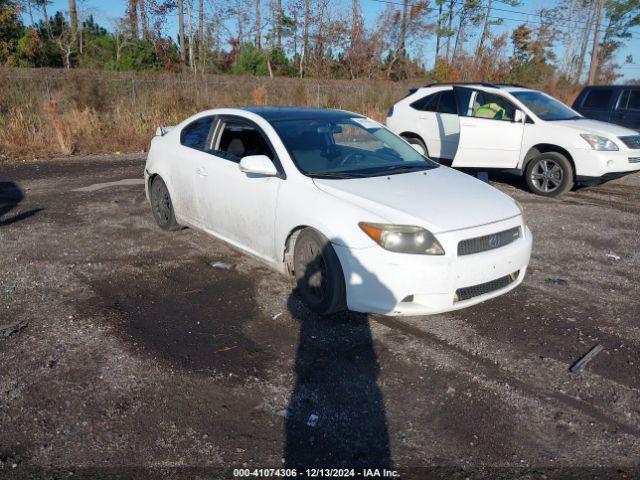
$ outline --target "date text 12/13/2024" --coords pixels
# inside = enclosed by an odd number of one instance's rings
[[[364,468],[360,469],[344,468],[311,468],[298,470],[294,468],[267,469],[252,469],[245,468],[241,469],[234,469],[233,474],[235,478],[293,478],[297,477],[304,478],[398,478],[400,474],[394,470],[382,468]]]

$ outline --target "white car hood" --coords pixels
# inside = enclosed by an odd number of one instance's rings
[[[430,170],[385,176],[353,179],[314,179],[315,184],[323,191],[360,207],[384,219],[389,223],[418,225],[437,233],[474,227],[499,221],[519,215],[520,211],[513,199],[487,184],[468,175],[443,166]],[[363,221],[371,220],[363,217]]]
[[[638,133],[634,130],[610,123],[589,119],[578,119],[576,120],[562,120],[549,122],[549,125],[551,125],[570,128],[585,133],[589,133],[601,135],[618,137],[619,136],[637,135]]]

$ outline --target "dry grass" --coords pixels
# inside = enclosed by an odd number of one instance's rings
[[[72,153],[84,154],[138,151],[146,148],[158,125],[172,125],[197,112],[210,108],[249,105],[293,105],[342,109],[358,112],[383,122],[389,106],[406,94],[408,87],[426,83],[420,80],[410,82],[325,80],[285,78],[275,79],[231,76],[128,73],[87,70],[24,69],[0,69],[0,155],[15,158],[47,157]],[[565,101],[572,101],[580,87],[550,84],[536,86]]]
[[[46,157],[74,153],[83,154],[136,151],[146,148],[157,126],[174,124],[199,111],[211,108],[247,105],[298,105],[302,106],[340,108],[365,114],[382,121],[389,106],[406,93],[408,85],[382,81],[352,82],[347,81],[280,78],[272,79],[230,76],[199,76],[167,74],[145,74],[74,70],[70,71],[43,69],[2,69],[0,73],[0,150],[4,156],[16,158]]]

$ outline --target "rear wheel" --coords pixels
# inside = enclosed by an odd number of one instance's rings
[[[568,159],[562,154],[555,152],[548,152],[539,155],[532,159],[527,165],[525,172],[525,177],[527,185],[532,192],[542,196],[555,197],[563,194],[572,189],[574,182],[574,174],[572,166]]]
[[[169,230],[176,230],[182,228],[178,224],[176,220],[171,199],[165,183],[160,176],[156,176],[152,182],[150,192],[150,197],[153,215],[157,223],[162,229]]]
[[[339,260],[329,240],[313,229],[307,228],[300,232],[295,242],[293,260],[294,271],[299,294],[311,310],[323,315],[329,315],[346,309],[346,298],[344,276]]]
[[[428,150],[425,144],[420,138],[403,136],[404,139],[410,144],[419,146],[423,149],[424,155],[428,156]]]

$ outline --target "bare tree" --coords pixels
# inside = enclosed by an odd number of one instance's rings
[[[283,20],[283,15],[282,0],[277,0],[276,6],[277,10],[276,17],[277,46],[281,51],[282,47],[282,42]]]
[[[142,28],[142,33],[143,39],[147,40],[150,37],[149,32],[149,25],[146,8],[145,0],[138,0],[138,5],[140,13],[140,20]]]
[[[595,84],[598,70],[599,50],[600,45],[599,40],[600,33],[602,25],[602,20],[604,5],[604,0],[598,0],[597,5],[597,9],[595,30],[593,40],[593,45],[591,55],[590,65],[588,77],[588,84]]]
[[[584,31],[583,30],[580,52],[574,76],[574,82],[578,83],[579,82],[583,72],[588,48],[589,40],[593,27],[594,20],[595,18],[596,2],[592,0],[588,13],[588,17]]]
[[[138,0],[128,0],[126,15],[126,20],[129,26],[130,34],[133,38],[137,39],[139,38],[138,17]]]
[[[78,18],[76,4],[75,0],[69,0],[68,5],[69,3],[69,11],[71,23],[71,26],[74,31],[77,35],[78,29]]]
[[[180,61],[183,68],[186,64],[186,47],[185,43],[184,20],[184,11],[183,0],[177,0],[178,8],[179,37],[180,49]]]
[[[187,20],[188,42],[189,66],[192,71],[195,71],[196,65],[194,59],[194,34],[192,12],[192,0],[186,0]]]
[[[255,44],[257,49],[261,49],[262,47],[261,37],[262,33],[261,18],[261,0],[256,0],[255,25],[255,31],[256,29],[255,38]]]
[[[200,64],[200,68],[202,72],[204,72],[205,64],[205,39],[204,16],[204,9],[203,0],[198,0],[198,34],[199,38],[198,47],[198,59]]]

